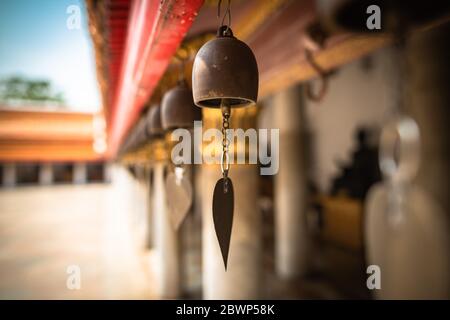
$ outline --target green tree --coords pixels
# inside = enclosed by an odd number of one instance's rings
[[[0,80],[0,101],[5,103],[25,101],[26,102],[30,101],[43,102],[50,102],[62,105],[65,102],[62,94],[54,90],[50,82],[46,80],[33,80],[18,76],[12,76],[7,78]]]

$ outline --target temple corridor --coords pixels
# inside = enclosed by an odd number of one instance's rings
[[[225,300],[379,300],[450,299],[450,147],[449,104],[450,1],[408,2],[397,0],[84,0],[42,1],[0,1],[0,300],[41,299],[95,299],[184,300],[169,302],[189,305]]]

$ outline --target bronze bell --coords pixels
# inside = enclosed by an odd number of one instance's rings
[[[133,143],[134,143],[136,147],[138,147],[146,143],[148,139],[147,128],[146,119],[140,119],[138,123],[135,128],[135,130],[133,134]]]
[[[195,106],[192,96],[192,92],[187,85],[185,81],[182,81],[175,87],[166,92],[161,103],[161,118],[162,128],[165,130],[170,130],[178,128],[192,128],[194,125],[194,121],[201,120],[202,118],[201,110]]]
[[[151,106],[147,114],[146,119],[146,127],[147,135],[150,137],[157,137],[155,138],[162,136],[163,132],[163,130],[161,122],[161,109],[159,105],[154,105],[152,106]]]
[[[234,37],[231,29],[227,26],[221,26],[218,31],[216,38],[209,41],[201,47],[196,56],[194,61],[192,75],[192,82],[194,102],[197,106],[202,107],[219,108],[223,103],[231,107],[241,107],[252,103],[256,103],[258,92],[258,69],[256,60],[254,55],[250,48],[243,42]]]

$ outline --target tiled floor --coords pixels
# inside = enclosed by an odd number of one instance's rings
[[[129,213],[134,211],[129,207],[134,204],[130,201],[131,193],[125,194],[112,185],[77,186],[22,187],[0,191],[0,299],[92,299],[151,298],[155,296],[153,291],[152,252],[146,251],[133,222],[136,218]],[[81,271],[81,290],[68,290],[66,283],[68,279],[67,268],[71,265],[78,265]]]

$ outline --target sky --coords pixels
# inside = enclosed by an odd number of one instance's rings
[[[85,5],[84,1],[70,0],[47,0],[43,1],[25,0],[0,0],[0,78],[16,75],[38,80],[49,80],[57,91],[62,92],[68,109],[82,111],[95,111],[100,109],[100,97],[95,68],[93,45],[89,35]],[[68,28],[67,24],[74,21],[72,12],[67,13],[68,8],[72,5],[79,6],[81,14],[81,28]]]

